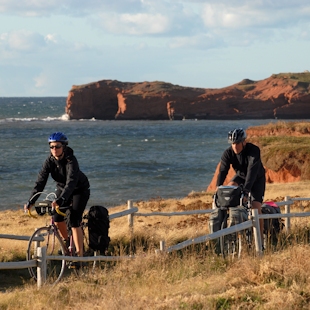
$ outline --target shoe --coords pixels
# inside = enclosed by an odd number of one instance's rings
[[[68,267],[70,268],[68,269],[80,269],[81,265],[80,267],[81,264],[78,262],[70,262]]]
[[[68,239],[66,240],[64,240],[65,245],[68,250],[70,246],[70,240]]]
[[[82,268],[87,266],[87,263],[85,262],[70,262],[68,267],[70,268],[68,269],[74,269],[78,270]]]

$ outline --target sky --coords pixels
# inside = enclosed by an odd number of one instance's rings
[[[287,72],[303,72],[310,69],[310,0],[110,0],[0,0],[0,97],[67,96],[73,85],[80,85],[107,79],[127,82],[162,81],[182,86],[208,88],[221,88],[237,83],[246,78],[257,81],[268,78],[273,74]]]

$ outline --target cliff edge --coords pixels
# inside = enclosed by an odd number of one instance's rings
[[[265,125],[250,127],[246,130],[247,134],[247,141],[254,143],[260,147],[262,161],[266,171],[266,183],[284,183],[310,180],[310,147],[309,143],[310,133],[310,122],[281,122],[272,123]],[[218,164],[212,180],[208,186],[207,191],[215,192],[216,187],[216,182],[219,168],[219,164]],[[235,174],[232,168],[230,169],[224,184],[226,184]]]
[[[185,87],[157,81],[153,82],[127,83],[114,80],[103,80],[85,85],[73,86],[69,92],[66,104],[66,112],[70,119],[89,119],[93,118],[105,120],[150,120],[199,119],[299,119],[310,118],[310,72],[301,73],[285,73],[275,74],[265,80],[255,81],[245,79],[238,83],[224,88],[214,89]]]

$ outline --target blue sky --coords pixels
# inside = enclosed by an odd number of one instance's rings
[[[266,79],[274,73],[289,72],[302,72],[310,69],[309,53],[310,49],[310,2],[306,0],[199,0],[45,0],[0,0],[0,97],[19,96],[66,96],[73,85],[79,85],[106,79],[113,79],[125,82],[162,81],[183,86],[210,88],[219,88],[231,85],[247,78],[254,80]]]

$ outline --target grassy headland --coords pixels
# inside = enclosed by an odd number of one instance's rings
[[[259,259],[245,254],[241,260],[225,260],[206,250],[204,246],[196,246],[168,255],[155,255],[155,249],[159,247],[159,240],[165,240],[167,245],[175,244],[181,241],[208,233],[208,215],[199,216],[163,217],[140,217],[135,219],[134,232],[130,234],[126,217],[111,221],[111,240],[110,252],[115,255],[135,254],[136,258],[129,261],[105,264],[102,270],[78,279],[73,276],[66,277],[61,283],[54,287],[44,287],[39,290],[29,277],[26,270],[14,271],[0,271],[1,287],[0,309],[70,309],[74,308],[125,309],[129,306],[133,309],[279,309],[308,309],[310,301],[310,263],[308,259],[310,248],[308,244],[309,234],[309,220],[305,218],[297,218],[292,221],[293,234],[283,236],[283,242],[275,251],[267,250],[263,258]],[[211,207],[212,195],[204,193],[192,193],[187,197],[179,200],[171,199],[156,199],[136,203],[140,212],[186,210]],[[0,211],[0,233],[22,235],[30,235],[34,229],[48,221],[48,217],[41,217],[37,219],[29,218],[20,211]],[[308,197],[310,182],[300,182],[291,184],[268,184],[265,199],[282,200],[286,195]],[[1,239],[1,261],[15,261],[24,259],[26,248],[26,242]],[[301,202],[294,204],[293,212],[310,211],[309,203]],[[121,206],[111,211],[113,213],[127,206]]]
[[[261,155],[264,166],[276,172],[281,169],[285,169],[292,174],[299,175],[301,180],[310,180],[310,145],[309,141],[310,135],[310,122],[287,122],[279,121],[279,122],[247,128],[247,132],[250,141],[260,146],[261,150]]]

